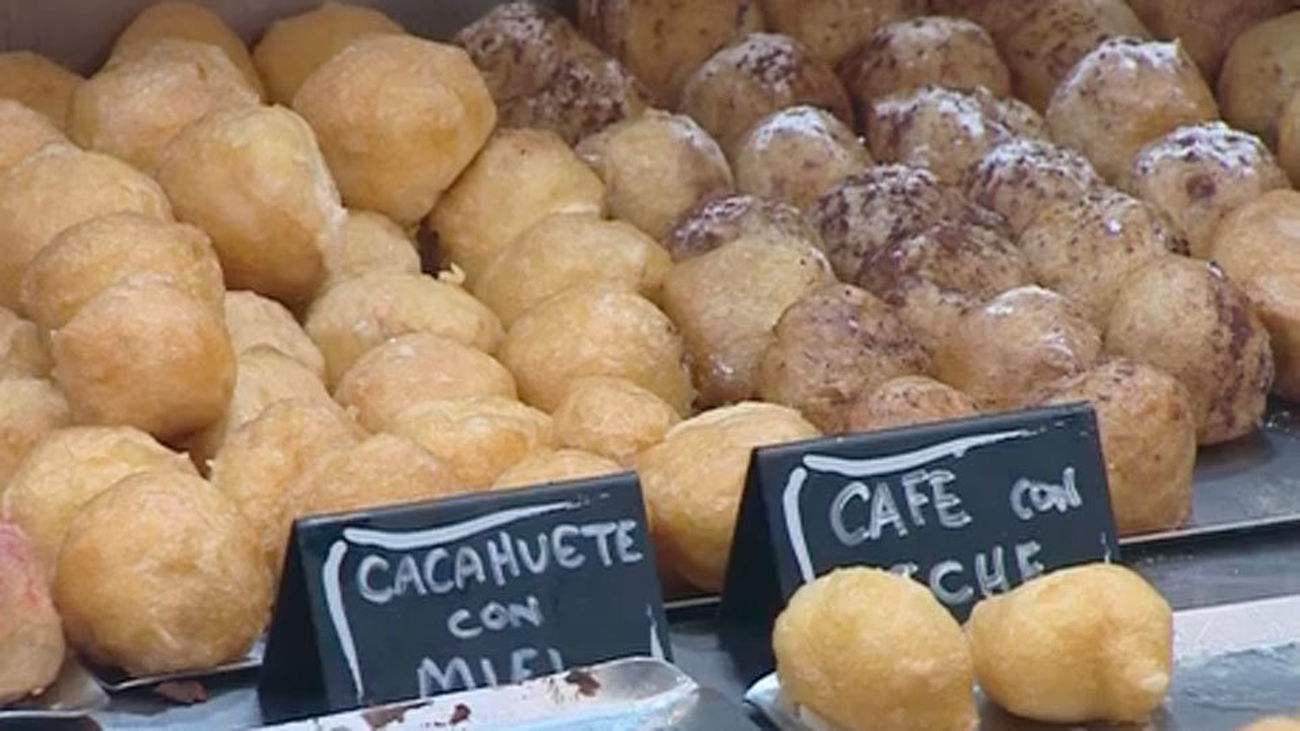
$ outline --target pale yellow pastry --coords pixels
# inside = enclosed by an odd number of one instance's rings
[[[57,143],[67,143],[67,139],[60,128],[43,115],[17,101],[0,98],[0,174],[48,144]]]
[[[924,0],[880,0],[867,4],[847,3],[840,0],[758,0],[770,28],[778,32],[793,36],[813,50],[826,64],[834,66],[847,54],[870,39],[877,28],[891,22],[922,14],[927,9]]]
[[[593,453],[627,465],[637,454],[662,441],[667,432],[680,420],[679,414],[667,403],[653,393],[626,379],[603,377],[593,377],[574,380],[563,399],[552,414],[556,438],[560,445]]]
[[[0,378],[21,377],[48,377],[53,364],[52,358],[37,326],[33,323],[20,317],[10,310],[0,308]]]
[[[0,612],[7,619],[0,631],[0,704],[6,704],[42,692],[56,680],[65,658],[65,645],[60,618],[52,601],[45,573],[27,537],[17,525],[0,522]]]
[[[64,129],[72,96],[77,87],[83,82],[83,78],[77,74],[36,53],[25,51],[0,52],[0,97],[17,101],[44,115],[58,128]]]
[[[391,427],[393,432],[411,439],[452,466],[461,483],[469,488],[483,488],[492,485],[500,475],[529,456],[554,447],[554,433],[552,419],[544,413],[513,400],[497,396],[475,396],[465,398],[422,402],[400,412]]]
[[[234,352],[238,355],[261,346],[268,346],[298,361],[319,378],[324,378],[325,370],[324,356],[290,311],[278,302],[250,291],[228,291],[224,298],[224,313]]]
[[[71,422],[69,406],[63,394],[49,380],[27,377],[7,377],[0,380],[0,486],[6,485],[26,456],[44,436],[54,430],[69,426]]]
[[[349,210],[342,228],[341,246],[325,258],[326,280],[322,288],[327,288],[344,279],[372,272],[391,272],[417,274],[421,272],[421,260],[414,242],[396,223],[381,214],[359,210]]]
[[[618,463],[604,457],[579,450],[562,449],[536,453],[526,458],[500,475],[493,485],[493,489],[511,489],[548,483],[572,481],[611,475],[625,470]]]
[[[147,6],[119,35],[115,45],[115,54],[130,46],[162,38],[169,38],[209,44],[220,48],[240,71],[251,87],[262,93],[262,81],[243,42],[218,14],[196,2],[166,0]]]
[[[1300,47],[1293,42],[1296,31],[1300,26],[1300,9],[1285,13],[1259,23],[1239,34],[1230,46],[1217,79],[1216,89],[1222,108],[1224,119],[1234,127],[1259,136],[1267,145],[1274,146],[1278,138],[1278,126],[1284,106],[1300,83]]]

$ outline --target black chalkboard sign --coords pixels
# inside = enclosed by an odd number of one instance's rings
[[[294,526],[259,686],[259,696],[265,718],[276,721],[511,682],[625,656],[669,656],[666,625],[637,477],[629,473],[592,480],[484,494],[337,516],[299,520]]]
[[[721,611],[725,624],[752,627],[764,633],[777,612],[800,585],[836,567],[866,564],[906,573],[925,583],[961,622],[980,598],[1010,589],[1047,569],[1119,557],[1094,412],[1089,405],[1070,405],[756,450],[752,458],[726,578]]]

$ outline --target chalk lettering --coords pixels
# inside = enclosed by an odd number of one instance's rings
[[[420,572],[414,557],[405,554],[399,561],[394,583],[394,593],[398,596],[404,596],[408,591],[408,587],[413,587],[419,595],[427,595],[427,590],[420,577]]]
[[[451,592],[455,586],[454,581],[450,578],[439,581],[436,577],[437,566],[440,561],[449,561],[450,555],[445,548],[438,547],[433,549],[426,555],[423,567],[426,585],[436,594],[445,594]]]
[[[459,639],[472,639],[482,634],[482,628],[478,626],[466,626],[466,624],[472,617],[471,613],[467,610],[462,608],[452,613],[448,620],[448,630],[455,637]]]
[[[520,575],[518,562],[515,555],[511,538],[505,531],[500,531],[496,541],[489,540],[487,544],[488,562],[492,570],[494,579],[498,586],[504,586],[506,582],[506,570],[511,576],[516,578]]]
[[[498,685],[498,677],[494,666],[489,658],[480,658],[480,664],[485,682],[487,686],[494,686]]]
[[[844,516],[849,501],[855,499],[861,500],[865,504],[869,504],[870,490],[865,483],[855,481],[848,484],[839,492],[831,503],[830,512],[830,522],[834,533],[839,541],[847,546],[857,546],[866,540],[868,536],[868,530],[864,525],[851,530],[845,525]]]
[[[616,549],[620,562],[628,564],[641,562],[644,558],[643,554],[635,549],[635,539],[632,534],[637,530],[638,525],[637,521],[629,519],[619,520],[616,538]]]
[[[539,575],[547,569],[549,554],[547,537],[540,534],[537,538],[538,551],[536,557],[530,554],[528,543],[521,539],[517,542],[520,556],[526,569],[534,575]]]
[[[905,497],[913,523],[919,527],[925,526],[924,514],[921,508],[931,503],[929,496],[917,490],[918,486],[927,483],[929,475],[925,470],[917,470],[903,475],[901,479],[904,491]]]
[[[531,648],[521,648],[511,652],[511,683],[517,683],[528,679],[533,676],[533,672],[529,665],[531,661],[536,659],[538,655],[537,651]]]
[[[448,661],[445,671],[432,659],[427,657],[422,659],[417,669],[417,681],[421,697],[429,697],[455,688],[462,687],[466,689],[473,689],[477,687],[468,663],[463,658],[455,657]]]
[[[1018,543],[1015,548],[1018,570],[1023,582],[1041,575],[1046,568],[1034,558],[1042,549],[1042,545],[1037,541],[1030,541]]]
[[[963,573],[963,567],[957,560],[944,560],[933,566],[929,574],[929,585],[932,591],[944,602],[948,604],[961,604],[970,600],[974,592],[970,586],[964,584],[954,590],[945,585],[944,580],[948,576]]]
[[[454,572],[456,587],[463,591],[471,579],[481,584],[486,582],[485,570],[481,558],[475,550],[468,546],[459,546],[456,552],[454,564],[455,574]]]
[[[987,553],[980,552],[975,555],[975,573],[981,594],[986,597],[1009,590],[1010,586],[1006,573],[1005,560],[1005,551],[1002,546],[994,546],[991,551],[992,558],[991,562]]]
[[[1082,505],[1082,500],[1075,484],[1075,471],[1073,467],[1064,468],[1062,483],[1056,484],[1021,478],[1014,483],[1010,493],[1011,506],[1015,515],[1023,521],[1031,520],[1037,514],[1055,511],[1062,514]]]
[[[876,488],[872,502],[871,519],[869,530],[872,541],[878,539],[887,525],[893,527],[898,537],[902,538],[908,536],[908,530],[898,509],[892,494],[886,485],[882,483]]]
[[[614,521],[609,521],[581,526],[580,533],[585,537],[594,538],[597,543],[598,552],[602,565],[607,567],[612,565],[613,559],[608,542],[608,537],[617,531],[619,525]]]
[[[964,527],[972,522],[971,516],[961,507],[962,503],[960,496],[947,491],[945,486],[955,480],[955,476],[951,471],[939,469],[927,472],[927,476],[933,492],[934,502],[940,525],[949,529],[956,529]]]
[[[380,556],[368,555],[360,562],[357,573],[357,585],[361,594],[366,600],[376,604],[384,604],[391,600],[393,593],[392,588],[376,589],[370,580],[371,573],[375,571],[390,571],[390,564]]]
[[[573,569],[581,567],[585,562],[585,557],[574,547],[564,542],[566,536],[576,536],[580,534],[580,530],[576,526],[566,524],[555,527],[551,534],[553,551],[557,563],[564,568]]]

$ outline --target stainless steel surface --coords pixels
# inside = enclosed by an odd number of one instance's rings
[[[118,669],[96,668],[90,669],[95,681],[107,691],[111,693],[119,693],[135,689],[152,687],[166,682],[190,680],[202,680],[211,681],[229,675],[260,669],[265,651],[265,636],[257,640],[243,659],[217,667],[202,670],[186,671],[150,676],[131,676]]]
[[[7,725],[26,721],[37,722],[85,718],[93,711],[107,707],[110,702],[109,696],[95,681],[80,662],[70,655],[65,661],[54,683],[37,698],[26,700],[0,710],[0,724]]]

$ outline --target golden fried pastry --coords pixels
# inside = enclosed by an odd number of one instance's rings
[[[1177,529],[1190,517],[1192,505],[1192,474],[1196,456],[1196,423],[1188,393],[1176,379],[1155,368],[1125,359],[1115,359],[1061,384],[1051,395],[1052,403],[1090,402],[1096,412],[1112,510],[1120,536]]]
[[[514,375],[523,401],[549,412],[559,405],[572,381],[586,376],[615,376],[625,378],[655,393],[680,413],[688,412],[691,402],[691,387],[684,363],[682,339],[672,321],[645,298],[618,284],[605,282],[577,284],[543,302],[513,322],[500,349],[499,358]]]
[[[414,223],[427,214],[484,145],[496,121],[496,108],[480,74],[462,49],[404,35],[381,34],[362,37],[329,59],[305,81],[293,100],[293,108],[307,120],[315,132],[342,197],[349,206],[380,212],[404,225]]]
[[[1026,19],[1041,4],[1037,2],[1027,3],[1022,0],[930,0],[930,12],[939,15],[961,17],[974,21],[987,30],[994,40],[1000,43]]]
[[[626,465],[639,453],[662,441],[665,435],[680,419],[679,414],[665,401],[653,393],[626,379],[605,377],[592,377],[574,380],[563,399],[552,414],[556,440],[559,445],[596,454]]]
[[[114,56],[130,46],[166,38],[209,44],[220,48],[240,71],[249,86],[261,96],[263,92],[261,79],[243,42],[225,22],[213,11],[195,2],[164,0],[148,7],[135,18],[119,36],[115,45]]]
[[[823,195],[848,176],[874,164],[862,140],[845,124],[824,109],[801,105],[780,110],[758,121],[744,137],[734,155],[733,163],[737,187],[741,192],[807,210]]]
[[[333,388],[346,371],[367,351],[390,338],[414,332],[427,332],[446,337],[489,353],[493,352],[503,337],[503,329],[499,320],[489,309],[458,286],[425,275],[375,272],[345,280],[331,288],[313,303],[307,314],[304,328],[324,355],[328,385]]]
[[[62,131],[46,117],[38,112],[16,101],[0,98],[0,174],[48,144],[69,142]]]
[[[1097,329],[1070,303],[1060,295],[1034,286],[1026,286],[1007,291],[962,317],[935,354],[935,375],[942,381],[969,394],[982,408],[1000,411],[1013,410],[1033,403],[1056,382],[1091,369],[1101,361],[1101,338]]]
[[[60,550],[73,518],[86,503],[126,476],[142,471],[172,471],[194,476],[195,468],[187,458],[164,447],[147,434],[131,427],[73,427],[54,430],[46,435],[30,450],[6,485],[0,500],[4,520],[15,522],[27,534],[49,579],[53,580]]]
[[[53,365],[52,359],[39,330],[35,324],[20,317],[8,309],[0,308],[0,379],[16,377],[37,377],[42,378],[48,376]]]
[[[49,380],[27,377],[6,377],[0,380],[0,486],[7,484],[24,458],[47,433],[71,425],[69,405],[63,395]]]
[[[145,277],[129,279],[104,289],[88,301],[68,323],[50,334],[54,379],[64,391],[78,423],[133,425],[163,439],[179,438],[209,426],[220,417],[235,381],[234,353],[220,312],[164,279]]]
[[[0,612],[6,619],[0,630],[0,706],[30,695],[40,694],[55,681],[64,662],[65,645],[60,618],[51,599],[45,573],[27,537],[19,527],[10,523],[0,522]]]
[[[1231,126],[1259,136],[1271,148],[1278,140],[1278,125],[1285,104],[1300,85],[1300,45],[1294,43],[1295,34],[1300,27],[1300,11],[1293,11],[1259,23],[1239,34],[1229,48],[1218,77],[1216,89],[1222,108],[1223,117]]]
[[[982,690],[999,705],[1018,716],[1038,721],[1073,724],[1091,721],[1142,722],[1163,702],[1172,674],[1172,612],[1167,602],[1140,576],[1129,569],[1112,564],[1092,564],[1057,571],[1031,581],[1005,594],[986,599],[975,606],[966,627],[977,678]]]
[[[394,504],[438,499],[464,492],[465,487],[449,462],[433,455],[408,438],[390,434],[377,434],[352,447],[330,451],[313,460],[289,486],[286,503],[293,517],[352,511]]]
[[[1164,39],[1178,38],[1207,79],[1215,79],[1231,44],[1242,32],[1291,8],[1291,4],[1286,0],[1224,0],[1207,4],[1196,0],[1129,0],[1129,5],[1148,29],[1157,37]]]
[[[709,252],[728,242],[741,238],[760,238],[779,243],[793,239],[817,243],[820,237],[799,210],[792,206],[751,195],[736,195],[704,200],[683,216],[662,241],[675,261],[680,262]]]
[[[878,160],[927,168],[942,182],[955,185],[990,150],[1003,142],[1018,137],[1047,140],[1046,126],[1036,112],[1015,99],[998,99],[981,87],[969,93],[935,86],[921,86],[873,100],[863,116],[872,155]]]
[[[289,303],[305,303],[315,294],[325,276],[325,263],[342,244],[342,228],[346,215],[310,128],[294,113],[279,107],[241,107],[216,111],[186,129],[168,146],[157,175],[182,220],[198,225],[210,234],[230,288],[250,289]]]
[[[738,509],[753,448],[819,436],[819,432],[793,409],[768,403],[746,402],[709,411],[676,425],[661,443],[640,454],[635,461],[646,501],[655,544],[670,569],[701,590],[721,591]]]
[[[258,543],[270,571],[276,576],[280,575],[291,524],[290,516],[286,515],[288,486],[315,460],[330,452],[353,448],[366,434],[339,410],[311,400],[289,398],[270,404],[260,414],[233,430],[225,440],[211,465],[211,483],[234,502],[258,535]]]
[[[1196,66],[1177,42],[1144,41],[1127,36],[1104,41],[1077,63],[1061,81],[1047,107],[1046,118],[1055,141],[1083,152],[1101,175],[1112,182],[1121,178],[1143,145],[1180,126],[1217,119],[1219,107]]]
[[[341,246],[325,259],[326,279],[322,289],[348,278],[371,272],[387,272],[419,274],[421,270],[420,256],[413,241],[399,226],[383,215],[367,211],[349,210],[342,228]]]
[[[973,416],[978,413],[977,404],[963,392],[926,376],[913,375],[894,378],[883,383],[868,395],[854,400],[845,408],[842,429],[845,433],[853,433],[903,427]]]
[[[287,105],[292,103],[296,94],[308,77],[324,63],[357,39],[370,34],[403,34],[403,28],[378,9],[329,1],[305,13],[282,18],[272,23],[258,42],[253,52],[253,61],[265,80],[270,101]]]
[[[927,9],[925,0],[877,0],[867,4],[846,3],[841,0],[759,0],[769,25],[774,31],[791,36],[807,46],[826,64],[834,66],[847,54],[870,39],[876,29],[888,23],[923,14]]]
[[[604,457],[579,450],[564,449],[552,451],[538,452],[526,458],[499,476],[493,485],[493,489],[510,489],[549,483],[579,480],[609,475],[625,471],[618,463]]]
[[[1261,719],[1241,729],[1241,731],[1300,731],[1300,719],[1289,717],[1274,716]]]
[[[856,567],[837,569],[799,588],[776,620],[772,640],[783,700],[794,705],[798,715],[823,721],[823,725],[855,731],[968,731],[979,723],[972,689],[974,678],[972,655],[960,626],[929,590],[915,581],[877,568]]]
[[[1127,277],[1142,266],[1170,253],[1186,250],[1184,241],[1176,236],[1159,213],[1147,203],[1111,188],[1099,188],[1084,197],[1048,205],[1020,235],[1020,246],[1038,282],[1070,299],[1090,321],[1099,327],[1104,327],[1109,310]]]
[[[1057,202],[1075,201],[1104,184],[1088,160],[1074,150],[1037,139],[1014,138],[990,149],[978,163],[968,170],[962,182],[964,192],[974,202],[1002,215],[1013,233],[1019,236],[1044,209]]]
[[[83,81],[82,77],[60,66],[47,58],[28,51],[0,52],[0,98],[12,99],[44,115],[58,128],[65,129],[72,96],[76,89]]]
[[[144,275],[162,278],[201,302],[219,311],[225,294],[220,265],[207,234],[194,226],[165,222],[136,213],[118,213],[90,220],[67,229],[53,239],[28,265],[22,278],[20,300],[24,312],[40,327],[46,330],[56,330],[73,318],[87,302],[104,289],[129,278]]]
[[[252,292],[244,291],[226,292],[224,299],[224,313],[234,352],[238,355],[249,351],[260,346],[270,347],[298,361],[319,378],[323,378],[325,371],[324,358],[319,349],[294,318],[291,312],[280,303]]]
[[[775,326],[772,343],[764,353],[758,369],[756,394],[764,400],[796,408],[824,433],[844,431],[844,409],[853,399],[870,393],[890,378],[926,372],[930,364],[928,355],[891,308],[870,293],[848,284],[830,283],[805,294],[786,309]]]
[[[576,148],[577,154],[600,175],[605,184],[605,202],[611,216],[627,221],[656,239],[662,238],[681,215],[703,198],[730,193],[733,187],[733,177],[726,158],[716,142],[690,116],[650,110],[636,118],[617,123],[582,141]]]
[[[428,220],[438,234],[442,253],[465,272],[470,287],[492,260],[518,236],[542,218],[555,213],[579,213],[602,215],[605,211],[605,185],[554,132],[525,129],[502,129],[494,134],[482,152],[440,201]]]
[[[1276,147],[1278,164],[1284,169],[1293,185],[1300,181],[1300,93],[1293,93],[1285,105],[1278,123],[1278,136]]]
[[[1213,264],[1169,255],[1158,259],[1132,274],[1118,291],[1104,332],[1107,352],[1147,363],[1175,376],[1189,391],[1196,424],[1198,444],[1207,445],[1227,441],[1251,432],[1263,414],[1274,374],[1273,357],[1267,330],[1251,308],[1249,298]]]
[[[917,87],[931,85],[969,92],[982,87],[998,98],[1010,95],[1010,74],[988,32],[978,24],[967,19],[941,16],[925,16],[889,23],[878,28],[869,39],[841,61],[837,69],[860,115],[864,119],[873,100]]]
[[[1217,227],[1209,256],[1247,295],[1255,312],[1269,332],[1275,367],[1274,392],[1288,399],[1300,399],[1300,194],[1290,190],[1272,191],[1244,204],[1226,215]]]
[[[496,396],[513,399],[517,396],[515,382],[509,371],[491,356],[453,340],[424,332],[417,332],[394,338],[368,351],[342,376],[335,394],[339,403],[355,411],[359,424],[372,431],[381,431],[390,427],[399,412],[413,404],[428,400],[450,399],[474,396]]]
[[[1272,189],[1289,187],[1288,178],[1270,152],[1257,137],[1231,128],[1221,122],[1207,122],[1179,128],[1145,146],[1134,160],[1123,184],[1129,191],[1147,201],[1172,222],[1178,233],[1188,241],[1191,256],[1208,258],[1214,228],[1224,214]]]
[[[899,316],[917,340],[930,352],[934,352],[958,324],[962,316],[996,295],[1018,286],[1033,283],[1032,272],[1026,258],[1007,235],[996,229],[970,223],[939,223],[914,235],[900,237],[876,250],[863,261],[854,281],[896,309]]]
[[[554,214],[542,219],[521,234],[488,265],[474,287],[475,295],[496,313],[507,326],[549,297],[575,284],[599,281],[618,282],[652,300],[658,300],[664,279],[672,264],[670,256],[658,243],[630,224],[621,221],[601,219],[590,214]]]
[[[846,123],[853,121],[853,113],[846,91],[832,70],[819,59],[813,50],[789,36],[767,33],[750,33],[715,53],[688,78],[681,91],[680,110],[692,117],[713,136],[729,155],[733,155],[744,135],[757,121],[783,108],[804,104],[824,108]]]
[[[555,446],[552,419],[544,413],[514,400],[495,396],[475,396],[466,398],[420,402],[400,412],[391,426],[392,432],[408,438],[451,465],[462,484],[469,488],[489,487],[504,472],[531,455]]]
[[[1117,37],[1150,38],[1147,29],[1123,0],[1040,0],[1030,4],[1034,9],[1025,11],[1014,26],[1008,26],[999,39],[999,45],[1011,74],[1016,95],[1040,111],[1045,110],[1056,88],[1070,73],[1075,64],[1104,41]]]
[[[697,396],[695,405],[705,408],[753,398],[759,386],[759,368],[765,351],[775,340],[774,328],[786,309],[809,293],[835,280],[828,262],[814,242],[794,237],[780,240],[744,235],[709,252],[676,264],[665,280],[663,301],[665,311],[682,332]]]
[[[171,205],[157,183],[128,165],[109,156],[80,150],[70,145],[54,144],[45,147],[0,175],[0,305],[13,309],[18,308],[21,277],[27,264],[57,235],[73,225],[115,212],[134,212],[164,221],[172,221]]]
[[[138,676],[208,668],[242,658],[265,627],[272,598],[271,574],[265,564],[256,533],[231,500],[200,478],[174,471],[152,471],[125,477],[85,506],[72,521],[60,557],[54,593],[70,645],[89,660]]]

